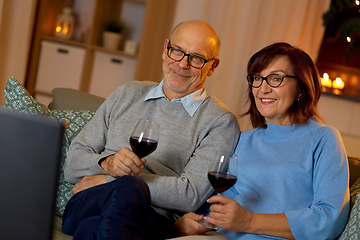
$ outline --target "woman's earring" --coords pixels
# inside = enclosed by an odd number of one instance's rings
[[[302,96],[302,93],[300,91],[297,101],[301,101],[300,100]]]

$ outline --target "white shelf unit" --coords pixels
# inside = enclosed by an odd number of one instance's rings
[[[71,46],[64,44],[56,43],[44,40],[41,44],[41,49],[38,72],[36,82],[36,90],[35,99],[36,99],[44,104],[48,104],[53,98],[49,95],[54,88],[67,88],[80,89],[82,76],[82,71],[84,64],[86,51],[84,48]]]
[[[121,85],[128,81],[134,80],[134,76],[136,64],[136,59],[129,57],[124,56],[120,56],[116,54],[106,53],[99,51],[95,51],[94,56],[94,65],[92,71],[90,83],[89,93],[106,98],[108,95]]]

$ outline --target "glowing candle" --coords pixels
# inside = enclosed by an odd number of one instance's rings
[[[321,83],[323,87],[327,87],[330,88],[332,87],[332,82],[329,78],[329,75],[326,73],[324,73],[323,76],[323,78],[321,78]]]
[[[338,89],[343,89],[345,84],[342,80],[342,79],[338,77],[338,79],[337,77],[335,81],[334,79],[332,86],[333,84],[333,88]]]

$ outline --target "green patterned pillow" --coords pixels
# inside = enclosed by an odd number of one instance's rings
[[[68,201],[72,197],[71,191],[73,184],[69,183],[64,180],[64,174],[63,167],[69,146],[74,137],[78,134],[83,127],[93,116],[95,112],[94,111],[76,110],[55,110],[51,111],[48,107],[36,101],[20,83],[15,78],[10,78],[7,83],[4,93],[5,100],[4,107],[27,113],[44,115],[49,117],[57,119],[63,122],[65,127],[60,168],[60,175],[57,194],[56,207],[56,214],[62,216],[63,212]]]
[[[58,215],[62,216],[66,205],[68,201],[72,196],[71,191],[73,184],[66,182],[64,178],[64,173],[63,168],[69,147],[71,142],[81,130],[86,123],[93,117],[94,113],[93,111],[73,110],[69,111],[63,110],[54,110],[52,112],[57,119],[61,120],[64,124],[65,128],[64,133],[64,137],[62,155],[60,167],[60,174],[58,190],[57,196],[56,209]]]
[[[360,179],[359,179],[351,186],[350,191],[350,207],[351,209],[349,218],[347,223],[343,232],[338,239],[341,240],[356,239],[360,239]]]

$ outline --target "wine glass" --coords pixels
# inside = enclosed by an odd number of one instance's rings
[[[237,181],[237,176],[234,175],[229,173],[229,171],[230,167],[236,171],[237,170],[236,166],[238,158],[236,154],[234,154],[227,159],[223,156],[222,155],[215,166],[215,169],[208,172],[208,177],[209,181],[217,193],[219,195],[220,195],[225,191],[231,188]],[[207,222],[204,220],[200,222],[203,226],[204,226],[214,230],[219,230],[222,228],[220,227],[215,225]]]
[[[140,158],[142,158],[148,155],[154,151],[156,150],[158,144],[159,128],[159,124],[146,119],[144,119],[140,118],[133,131],[129,141],[133,152]]]

